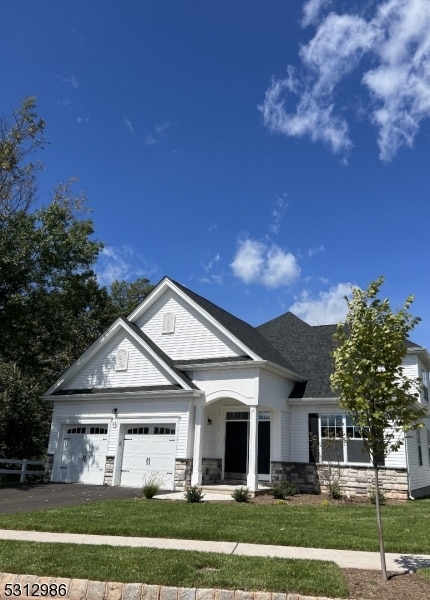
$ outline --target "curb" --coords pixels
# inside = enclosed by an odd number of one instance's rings
[[[86,580],[49,577],[40,577],[32,575],[21,575],[6,573],[0,573],[0,598],[20,598],[20,600],[32,600],[36,597],[65,598],[71,600],[343,600],[324,597],[304,596],[299,594],[243,591],[239,590],[207,589],[172,587],[134,583],[103,582]],[[7,596],[5,590],[9,591]]]

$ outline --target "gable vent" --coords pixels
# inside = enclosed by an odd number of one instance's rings
[[[118,371],[126,371],[128,366],[128,351],[124,349],[119,349],[116,354],[115,359],[115,370]]]
[[[175,317],[174,313],[168,312],[163,315],[162,333],[165,334],[170,333],[174,333],[175,329]]]

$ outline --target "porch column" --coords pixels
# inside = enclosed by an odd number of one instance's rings
[[[256,406],[251,406],[250,409],[249,436],[248,461],[247,488],[251,491],[256,491],[258,488],[258,464],[257,460],[258,452],[258,411]]]
[[[204,411],[204,405],[201,404],[196,405],[194,433],[193,469],[191,479],[191,485],[201,485],[202,481],[202,446],[203,438],[202,434]]]

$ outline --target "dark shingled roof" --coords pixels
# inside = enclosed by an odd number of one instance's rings
[[[296,374],[300,378],[302,369],[296,369],[286,356],[281,353],[277,347],[270,343],[266,337],[261,332],[244,321],[238,318],[182,285],[169,278],[169,279],[191,299],[195,302],[215,319],[253,352],[263,359],[283,367]]]
[[[329,379],[332,369],[332,359],[330,354],[333,348],[333,335],[336,329],[336,325],[311,326],[300,319],[292,313],[288,312],[258,327],[258,331],[265,336],[270,343],[293,365],[294,370],[301,373],[306,381],[295,386],[290,396],[299,398],[304,397],[336,397],[331,389]]]

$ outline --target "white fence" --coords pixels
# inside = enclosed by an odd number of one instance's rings
[[[0,469],[0,474],[20,474],[20,483],[24,483],[28,475],[44,476],[44,469],[38,470],[32,468],[28,468],[29,466],[33,467],[38,466],[44,467],[45,464],[44,461],[36,461],[24,459],[20,460],[0,459],[0,467],[2,464],[7,465],[18,465],[20,468],[12,469],[9,468],[5,469]]]

